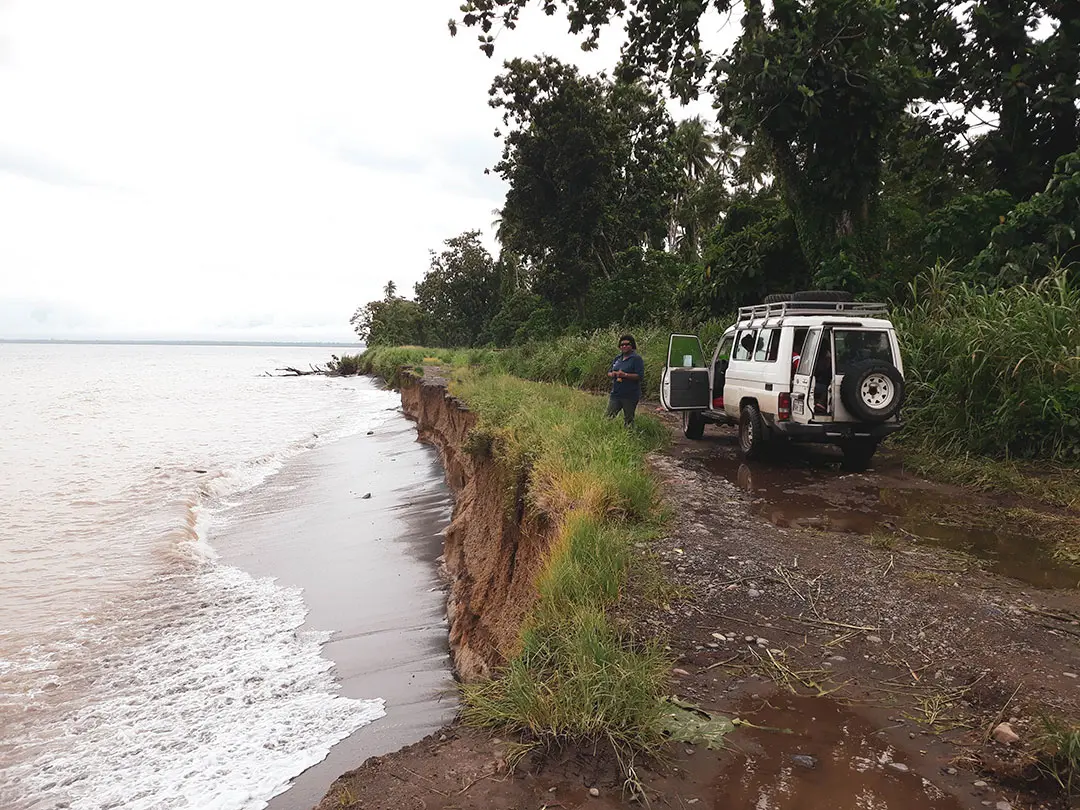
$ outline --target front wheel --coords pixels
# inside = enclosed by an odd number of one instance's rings
[[[843,470],[850,472],[864,472],[869,468],[871,460],[876,451],[879,441],[875,439],[854,439],[847,442],[842,446],[843,456]]]
[[[740,411],[739,436],[739,449],[742,456],[748,460],[758,459],[764,454],[767,441],[766,428],[759,409],[755,402],[744,404]]]
[[[703,436],[705,425],[704,415],[698,411],[682,411],[682,424],[684,436],[688,439],[695,440],[701,439]]]

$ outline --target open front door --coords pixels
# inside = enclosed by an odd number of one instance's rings
[[[671,335],[669,342],[668,356],[661,383],[661,404],[667,411],[704,410],[710,408],[711,400],[710,370],[707,368],[699,337],[691,335]]]

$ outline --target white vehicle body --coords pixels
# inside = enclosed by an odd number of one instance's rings
[[[699,340],[693,335],[672,335],[661,388],[661,401],[666,410],[682,412],[686,436],[699,439],[705,423],[739,425],[741,450],[749,457],[760,453],[765,443],[781,439],[839,444],[855,466],[865,466],[881,439],[902,427],[899,411],[904,392],[902,359],[896,333],[883,304],[797,300],[741,308],[737,322],[725,331],[706,366]],[[847,385],[844,378],[854,375]]]

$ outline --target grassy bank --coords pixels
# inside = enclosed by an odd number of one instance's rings
[[[634,541],[659,523],[657,488],[645,465],[645,454],[664,445],[668,432],[658,420],[644,413],[630,431],[603,417],[603,403],[596,397],[565,386],[530,382],[495,371],[493,356],[404,348],[368,352],[368,368],[390,379],[399,369],[440,359],[447,367],[457,362],[449,388],[478,417],[469,439],[469,451],[496,460],[511,481],[527,475],[526,501],[529,509],[554,529],[554,538],[536,584],[539,597],[521,632],[520,649],[497,679],[464,687],[464,718],[469,724],[526,733],[534,742],[594,742],[605,739],[626,753],[656,751],[663,740],[662,703],[671,667],[656,643],[631,640],[617,630],[608,615],[624,590]],[[488,362],[470,370],[468,362]]]

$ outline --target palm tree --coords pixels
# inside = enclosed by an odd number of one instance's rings
[[[710,131],[705,121],[699,115],[682,121],[677,125],[674,137],[676,149],[687,177],[692,181],[699,181],[710,171],[716,152],[717,136]]]

